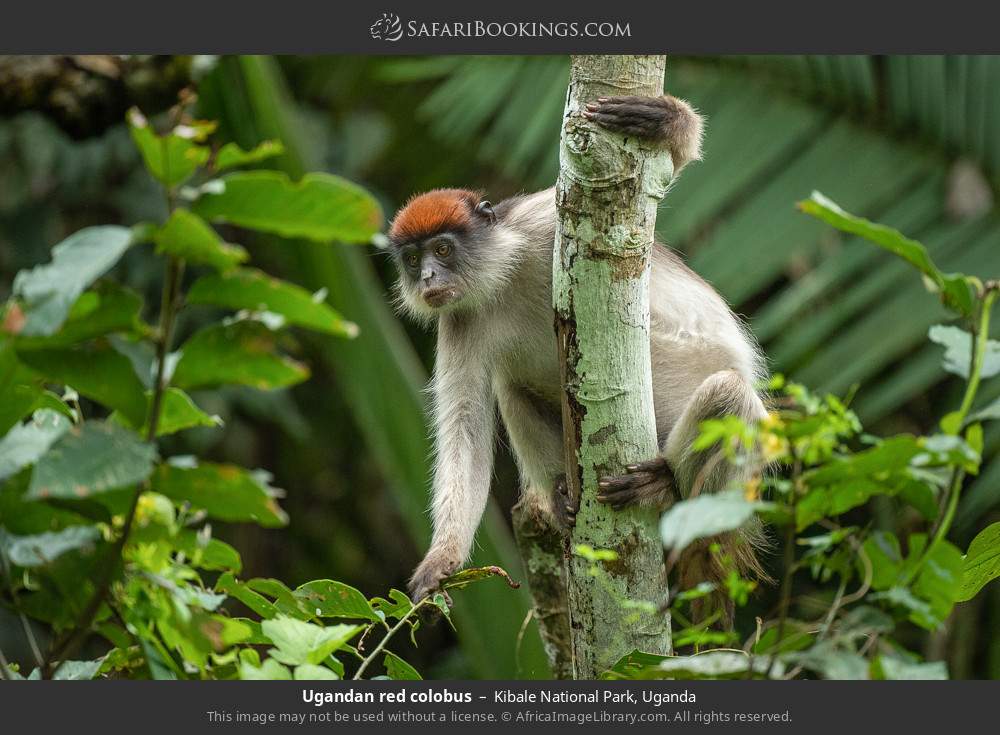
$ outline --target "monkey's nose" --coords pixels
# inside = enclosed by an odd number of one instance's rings
[[[435,275],[435,272],[431,269],[426,269],[421,272],[421,277],[424,282],[425,286],[429,286],[431,282]]]

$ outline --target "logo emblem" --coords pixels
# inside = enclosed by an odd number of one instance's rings
[[[401,21],[398,15],[391,13],[383,13],[380,19],[370,26],[370,33],[372,38],[376,40],[382,40],[392,42],[399,40],[403,34],[403,30]]]

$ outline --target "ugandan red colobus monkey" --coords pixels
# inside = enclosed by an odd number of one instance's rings
[[[492,472],[496,406],[506,427],[522,478],[522,506],[561,530],[568,530],[577,512],[565,491],[561,414],[561,388],[551,291],[553,248],[557,215],[554,189],[506,200],[494,206],[474,191],[441,188],[413,197],[395,216],[389,233],[390,249],[399,269],[398,302],[402,310],[423,323],[437,322],[438,340],[432,385],[436,457],[431,507],[434,531],[431,546],[409,583],[412,599],[424,598],[467,560],[487,502]],[[733,413],[751,423],[767,413],[753,385],[765,375],[762,358],[752,338],[721,297],[665,246],[655,245],[652,256],[650,292],[653,393],[660,455],[627,469],[626,475],[600,479],[598,499],[618,509],[635,503],[664,508],[677,496],[686,497],[697,482],[700,492],[712,492],[748,478],[753,468],[710,460],[711,452],[695,452],[690,448],[703,420]],[[601,98],[581,111],[585,118],[607,129],[657,143],[672,159],[675,173],[700,156],[702,119],[687,102],[670,96]],[[685,580],[695,582],[718,576],[722,570],[706,544],[696,548],[698,555],[678,563]],[[733,536],[727,549],[744,570],[759,570],[746,537]]]

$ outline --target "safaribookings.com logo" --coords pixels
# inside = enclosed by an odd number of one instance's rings
[[[376,40],[394,42],[405,36],[409,38],[564,38],[587,37],[631,37],[630,23],[618,21],[590,22],[563,21],[541,22],[534,21],[520,22],[453,21],[449,22],[425,22],[410,20],[405,25],[395,13],[383,13],[381,17],[370,26],[371,37]]]

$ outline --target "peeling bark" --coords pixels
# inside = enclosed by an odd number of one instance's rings
[[[639,611],[627,601],[641,601],[660,608],[668,594],[656,513],[648,509],[613,510],[596,502],[598,477],[622,473],[625,465],[654,457],[657,450],[649,344],[649,277],[656,210],[673,174],[670,156],[641,142],[605,131],[579,115],[585,104],[604,95],[662,95],[665,56],[575,56],[573,61],[561,140],[557,203],[559,214],[554,253],[553,290],[556,328],[562,366],[564,442],[569,489],[581,502],[566,559],[569,644],[556,652],[557,670],[566,670],[567,655],[574,679],[594,678],[632,649],[669,654],[671,646],[668,616]],[[617,551],[617,561],[603,563],[604,573],[597,578],[588,572],[592,563],[570,552],[579,544]]]

